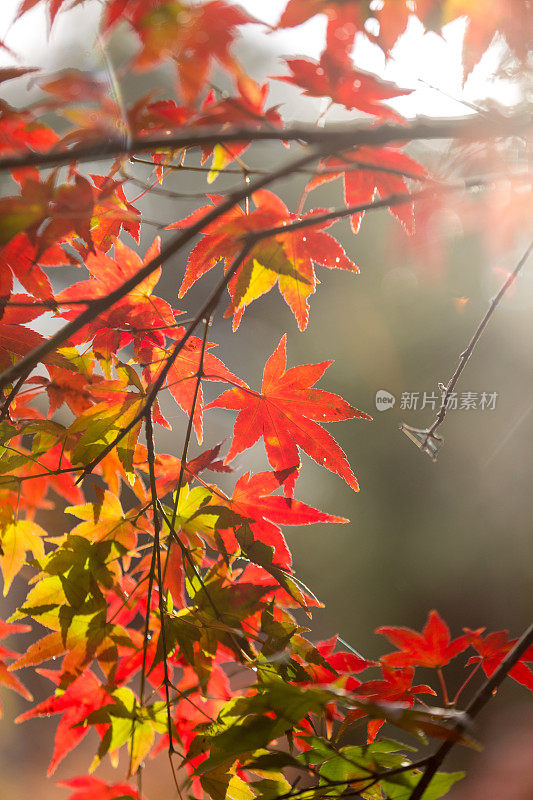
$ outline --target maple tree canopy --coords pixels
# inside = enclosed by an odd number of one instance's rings
[[[31,88],[31,101],[18,107],[0,99],[0,166],[6,178],[0,205],[0,562],[4,596],[17,590],[16,610],[0,624],[0,638],[33,634],[17,651],[0,646],[0,683],[30,703],[15,721],[57,715],[48,776],[92,730],[97,748],[85,774],[58,781],[57,796],[77,800],[148,800],[144,776],[158,752],[168,752],[167,797],[219,800],[303,800],[355,796],[371,800],[439,800],[463,774],[437,771],[452,745],[473,745],[470,723],[506,675],[533,692],[533,629],[514,640],[507,631],[464,630],[456,637],[435,609],[421,631],[383,625],[376,632],[395,650],[369,659],[335,636],[317,643],[306,623],[321,601],[296,577],[283,526],[349,522],[298,498],[299,475],[310,458],[357,493],[360,486],[348,458],[329,430],[330,423],[367,425],[371,416],[327,388],[329,360],[301,364],[285,331],[278,331],[258,389],[228,367],[231,346],[218,348],[209,329],[214,317],[232,318],[232,330],[248,325],[244,310],[268,294],[274,321],[280,294],[296,321],[290,337],[307,328],[314,294],[339,269],[351,283],[366,265],[337,240],[335,224],[344,219],[352,242],[373,209],[389,209],[403,246],[431,265],[438,261],[444,220],[460,207],[473,230],[491,227],[498,252],[520,245],[531,226],[531,111],[526,105],[509,109],[470,104],[464,118],[406,119],[401,105],[414,91],[361,69],[360,48],[375,47],[387,65],[400,38],[414,25],[439,35],[446,23],[463,21],[462,67],[465,81],[490,47],[499,74],[530,90],[533,3],[513,0],[287,0],[275,25],[266,25],[231,0],[104,0],[92,6],[110,79],[71,67],[52,74],[20,59],[5,36],[0,84]],[[304,25],[319,17],[326,33],[318,59],[289,54],[262,85],[249,73],[238,42],[252,30],[268,47],[274,33]],[[531,245],[485,316],[448,386],[437,420],[430,429],[403,428],[419,448],[436,457],[448,398],[487,321],[529,254]],[[51,48],[57,24],[87,0],[21,0],[13,25],[23,26],[37,6],[46,12]],[[271,105],[268,93],[283,82],[319,112],[315,124],[287,123],[283,106]],[[461,169],[437,169],[406,150],[412,141],[452,140]],[[120,79],[149,72],[151,92],[122,98]],[[174,216],[156,221],[146,215],[143,197],[171,199]],[[41,511],[65,504],[65,533],[45,529]],[[203,444],[204,433],[217,413],[228,429],[224,442]],[[33,702],[26,671],[35,670],[50,683],[47,695]],[[113,66],[112,42],[126,33],[131,56],[118,70]],[[178,192],[170,178],[190,171],[201,181],[199,192]],[[267,140],[275,157],[252,170],[244,160]],[[467,671],[454,695],[444,671],[461,658]],[[289,178],[298,183],[299,202],[281,200],[276,183]],[[337,205],[323,209],[315,199],[330,181]],[[114,780],[92,774],[107,759],[117,769]],[[172,300],[161,297],[163,278],[173,285]],[[328,123],[330,108],[343,113],[345,122]],[[478,692],[459,705],[477,679]],[[435,750],[414,752],[435,740]]]

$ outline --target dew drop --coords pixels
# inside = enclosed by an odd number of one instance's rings
[[[338,257],[337,256],[335,260],[337,262],[335,263],[339,263],[340,262],[340,258]]]

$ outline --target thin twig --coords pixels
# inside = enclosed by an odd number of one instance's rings
[[[166,617],[162,576],[160,542],[160,533],[161,529],[155,473],[155,453],[152,414],[152,405],[145,412],[146,430],[147,455],[154,530],[153,552],[155,553],[155,559],[158,587],[158,602],[160,621],[160,633],[163,657],[163,665],[167,723],[167,732],[169,741],[168,754],[171,770],[178,797],[182,800],[182,795],[172,759],[172,755],[176,752],[173,743],[170,691],[170,681],[168,669],[168,654],[166,638],[166,628],[165,623]],[[150,613],[150,606],[147,605],[147,618]]]
[[[195,388],[190,410],[188,422],[183,446],[178,481],[175,491],[175,496],[171,522],[174,528],[178,510],[180,494],[184,479],[188,452],[194,421],[194,417],[202,379],[204,374],[203,369],[205,353],[207,342],[207,336],[210,324],[210,317],[206,317],[204,324],[204,331],[198,369],[196,376]],[[165,579],[170,555],[170,548],[168,548],[163,575],[163,580]]]
[[[210,324],[210,317],[206,317],[204,324],[204,332],[201,349],[198,370],[196,376],[195,388],[183,447],[180,469],[172,514],[172,524],[174,527],[177,515],[179,500],[179,494],[183,484],[184,476],[188,454],[188,450],[194,422],[194,416],[202,378],[204,374],[203,370],[205,353],[207,342],[207,336]]]
[[[474,349],[490,319],[505,294],[514,282],[527,260],[533,248],[533,241],[532,241],[514,269],[508,276],[499,291],[491,301],[487,310],[476,329],[468,345],[460,355],[457,367],[445,387],[441,387],[444,392],[440,408],[435,420],[427,432],[420,449],[434,458],[435,446],[442,443],[442,438],[436,436],[436,431],[445,419],[447,412],[447,405],[451,395]]]

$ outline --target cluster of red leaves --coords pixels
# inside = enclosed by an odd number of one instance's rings
[[[533,21],[533,10],[530,4],[515,0],[480,0],[474,4],[467,0],[384,0],[375,6],[355,0],[289,0],[278,22],[278,28],[298,26],[317,14],[326,14],[330,23],[336,25],[346,19],[355,30],[380,46],[387,56],[399,38],[406,30],[410,17],[415,16],[422,21],[428,30],[438,30],[441,26],[464,16],[466,26],[463,54],[463,61],[466,78],[492,42],[497,32],[501,34],[514,54],[525,64],[530,44],[528,39]],[[369,18],[380,24],[378,34],[368,23]]]

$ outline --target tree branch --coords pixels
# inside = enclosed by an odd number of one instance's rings
[[[456,118],[433,118],[418,117],[406,125],[388,123],[373,127],[370,123],[340,124],[319,128],[313,125],[296,125],[283,128],[262,128],[244,126],[227,130],[216,128],[191,129],[177,134],[154,137],[134,137],[126,143],[123,139],[112,139],[88,145],[78,145],[69,149],[44,152],[32,152],[0,159],[0,170],[13,169],[31,166],[43,168],[60,166],[76,162],[96,161],[158,150],[178,150],[183,148],[212,146],[218,144],[241,142],[276,141],[295,141],[324,145],[334,151],[363,146],[381,146],[393,143],[429,139],[472,139],[519,135],[528,130],[533,122],[533,117],[529,109],[506,115],[495,112]]]
[[[420,449],[428,454],[434,461],[438,450],[443,441],[442,437],[436,435],[437,430],[444,420],[447,413],[447,405],[450,397],[469,359],[490,319],[507,291],[517,278],[533,249],[533,241],[532,241],[514,269],[508,276],[497,294],[491,301],[489,307],[481,320],[465,350],[460,355],[459,362],[446,387],[442,387],[444,392],[440,408],[434,422],[425,432],[425,437],[420,440]],[[420,434],[424,434],[424,430],[413,429]],[[400,429],[414,430],[408,426],[404,426]]]

